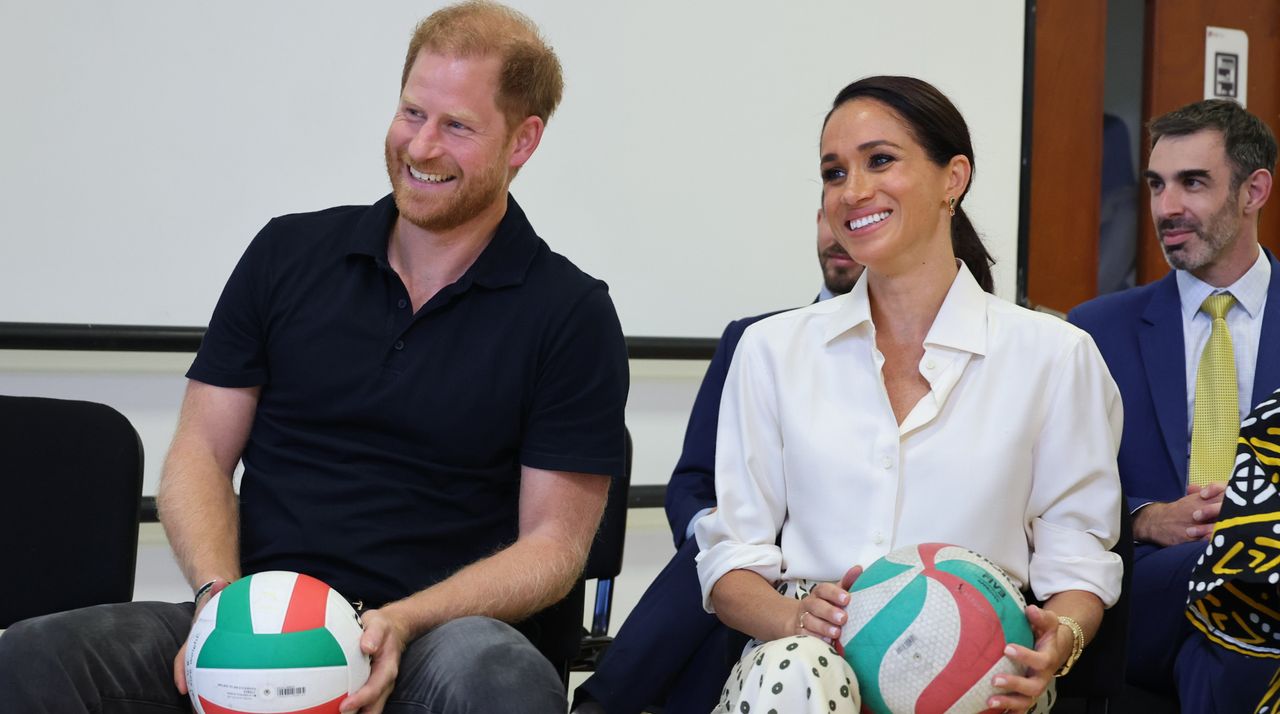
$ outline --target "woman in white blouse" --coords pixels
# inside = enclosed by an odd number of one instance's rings
[[[830,647],[844,622],[848,585],[862,568],[897,546],[949,541],[988,556],[1045,605],[1026,608],[1037,642],[1034,650],[1013,646],[1011,658],[1026,668],[1025,676],[998,676],[989,707],[1022,712],[1036,705],[1083,635],[1086,644],[1119,594],[1122,564],[1109,550],[1119,533],[1120,492],[1115,460],[1122,422],[1120,395],[1090,337],[1062,320],[1032,312],[985,293],[956,258],[986,253],[962,209],[975,162],[966,124],[950,101],[926,81],[903,77],[870,77],[851,84],[838,95],[823,127],[820,152],[824,212],[839,242],[866,270],[850,294],[764,320],[745,331],[724,387],[717,444],[717,511],[697,523],[704,605],[724,622],[766,644],[743,657],[726,687],[725,702],[735,711],[768,711],[840,711],[848,708],[847,669],[827,677]],[[797,700],[772,699],[765,676],[755,682],[771,648],[786,648],[788,659],[822,660],[805,688],[822,687]]]

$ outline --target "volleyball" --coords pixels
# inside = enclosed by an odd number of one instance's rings
[[[341,595],[316,578],[291,572],[268,571],[241,578],[213,596],[200,613],[191,630],[184,666],[192,705],[196,714],[337,714],[341,701],[362,686],[369,676],[369,659],[359,649],[362,628],[355,610]]]
[[[982,556],[963,547],[930,542],[896,549],[867,567],[850,589],[851,596],[840,640],[845,657],[857,678],[863,701],[863,711],[878,714],[917,712],[972,714],[987,711],[987,699],[998,691],[990,682],[997,673],[1021,673],[1021,668],[1002,653],[1008,642],[1033,647],[1035,639],[1025,614],[1025,602],[1018,588],[1002,570]]]

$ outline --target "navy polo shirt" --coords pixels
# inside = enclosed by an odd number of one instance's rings
[[[226,284],[188,378],[225,388],[261,385],[261,396],[243,457],[244,473],[240,493],[240,552],[244,573],[293,569],[321,578],[346,596],[376,607],[428,586],[517,539],[520,467],[614,475],[623,469],[623,411],[629,382],[624,338],[605,284],[583,273],[539,238],[512,197],[494,238],[463,276],[414,313],[405,287],[387,261],[387,243],[397,212],[391,195],[370,206],[342,207],[273,219],[253,240]]]

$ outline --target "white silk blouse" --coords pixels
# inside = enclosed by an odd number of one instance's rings
[[[748,327],[738,347],[723,390],[716,448],[717,511],[697,521],[698,569],[705,609],[713,611],[709,592],[723,575],[738,568],[754,571],[777,587],[799,579],[837,581],[853,564],[867,565],[896,547],[925,542],[947,542],[967,547],[991,559],[1040,601],[1064,590],[1089,590],[1110,607],[1120,593],[1122,563],[1110,550],[1118,538],[1121,495],[1116,462],[1123,412],[1119,392],[1089,334],[1059,319],[1027,310],[983,292],[966,269],[960,269],[927,335],[919,371],[931,387],[899,426],[890,405],[881,373],[884,358],[876,348],[865,273],[849,294],[769,318]]]

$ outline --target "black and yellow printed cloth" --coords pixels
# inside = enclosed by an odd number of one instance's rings
[[[1280,668],[1271,679],[1263,699],[1255,709],[1254,714],[1273,714],[1280,710],[1276,707],[1280,707]]]
[[[1187,618],[1214,643],[1249,656],[1280,659],[1280,389],[1253,410],[1241,424],[1233,475],[1227,485],[1219,517],[1205,551],[1190,577]],[[1277,686],[1271,686],[1261,711],[1273,711],[1278,695]]]

